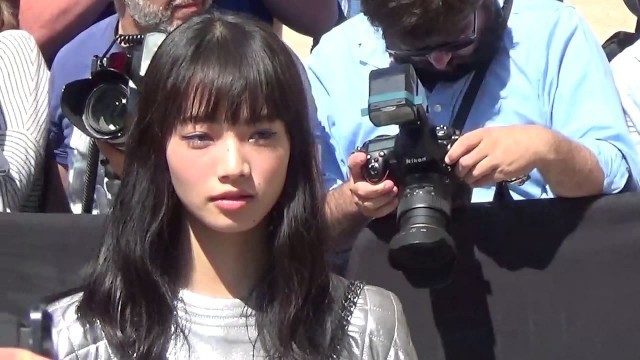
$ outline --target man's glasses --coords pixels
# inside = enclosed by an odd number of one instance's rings
[[[395,50],[387,48],[387,53],[396,60],[407,60],[413,58],[417,58],[421,59],[429,56],[435,52],[444,52],[453,53],[464,49],[474,44],[477,33],[477,10],[475,10],[473,18],[473,30],[471,35],[467,37],[454,41],[435,46],[431,46],[416,50]]]

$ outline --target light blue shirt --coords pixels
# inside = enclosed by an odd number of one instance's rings
[[[462,133],[482,127],[529,124],[538,124],[554,130],[589,148],[596,156],[605,175],[603,187],[605,193],[615,193],[624,189],[637,189],[640,173],[638,157],[626,126],[622,109],[607,60],[598,42],[583,19],[572,6],[553,0],[519,0],[514,2],[508,25],[500,50],[488,71]],[[307,64],[307,68],[316,103],[319,123],[316,133],[321,151],[321,160],[326,189],[332,189],[349,178],[347,159],[356,148],[377,135],[398,133],[397,126],[375,127],[366,116],[361,116],[361,109],[366,108],[368,99],[368,77],[371,70],[388,67],[390,63],[380,31],[374,29],[363,15],[358,15],[326,34],[313,52]],[[448,125],[458,107],[471,75],[456,82],[440,84],[427,96],[432,120],[435,124]],[[553,197],[553,193],[538,171],[534,170],[529,181],[521,187],[509,185],[514,199],[529,199]],[[472,201],[477,202],[492,201],[495,187],[474,189]]]

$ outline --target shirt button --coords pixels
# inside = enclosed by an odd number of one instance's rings
[[[440,112],[442,110],[442,106],[438,104],[436,104],[435,106],[434,104],[433,110],[436,112]]]

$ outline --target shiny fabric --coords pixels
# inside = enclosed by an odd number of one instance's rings
[[[237,299],[218,299],[206,297],[183,289],[181,296],[182,302],[179,308],[178,315],[187,330],[186,343],[183,337],[173,339],[168,354],[168,359],[263,359],[264,355],[261,346],[256,341],[255,317],[242,301]],[[365,286],[357,302],[348,330],[348,334],[341,359],[367,359],[412,360],[417,358],[399,299],[389,291],[374,286]],[[53,342],[60,360],[73,359],[82,360],[115,359],[105,339],[100,331],[93,332],[84,330],[74,311],[82,294],[75,294],[51,304],[49,308],[54,320],[53,333]]]

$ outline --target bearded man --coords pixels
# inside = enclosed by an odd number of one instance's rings
[[[627,129],[609,65],[597,40],[584,20],[571,5],[553,0],[520,1],[502,0],[361,0],[363,15],[356,16],[325,35],[311,56],[308,67],[319,120],[318,132],[323,170],[328,193],[326,208],[336,248],[348,250],[360,229],[371,219],[382,217],[395,211],[402,193],[401,185],[389,179],[376,184],[365,182],[362,170],[367,156],[359,152],[352,154],[356,147],[377,136],[398,134],[398,126],[375,127],[361,110],[367,108],[370,71],[406,64],[414,67],[427,95],[429,116],[433,125],[451,126],[456,118],[461,119],[462,135],[448,151],[444,160],[473,189],[472,202],[490,202],[494,197],[497,186],[516,200],[558,197],[577,197],[637,190],[640,178],[640,163]],[[476,90],[470,84],[478,69],[487,69]],[[468,88],[476,96],[474,103],[463,100]]]
[[[72,81],[89,77],[91,72],[91,60],[94,55],[102,55],[114,41],[115,37],[120,34],[142,34],[154,31],[168,32],[195,15],[205,12],[211,4],[212,0],[115,0],[116,14],[90,27],[61,49],[54,60],[51,71],[50,114],[50,129],[49,133],[62,183],[65,187],[72,211],[76,213],[80,212],[85,180],[87,155],[90,139],[71,124],[62,111],[60,101],[64,86]],[[121,151],[106,142],[96,141],[101,153],[101,164],[98,168],[98,174],[95,192],[93,213],[108,213],[119,184],[117,173],[113,174],[110,170],[119,168],[124,159]],[[123,51],[123,44],[115,43],[109,53]],[[111,167],[103,166],[111,161]]]

